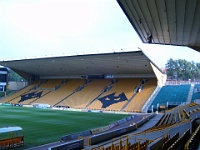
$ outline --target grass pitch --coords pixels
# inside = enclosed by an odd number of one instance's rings
[[[68,134],[86,130],[103,126],[107,125],[115,121],[129,116],[128,115],[114,114],[93,113],[68,111],[56,110],[42,109],[30,108],[20,107],[4,106],[0,106],[0,127],[11,126],[21,126],[24,130],[25,142],[25,146],[21,149],[24,149],[36,146],[41,145],[59,140],[61,136]]]

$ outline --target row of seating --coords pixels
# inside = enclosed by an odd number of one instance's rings
[[[188,129],[184,134],[171,144],[171,146],[167,149],[170,150],[183,149],[185,145],[185,144],[188,140],[190,137],[190,129]]]
[[[187,105],[178,107],[167,112],[161,118],[154,126],[148,129],[138,133],[134,134],[130,134],[126,136],[123,136],[110,143],[106,143],[105,145],[101,145],[101,148],[108,149],[119,149],[119,147],[122,149],[130,150],[135,149],[139,149],[139,147],[138,143],[143,143],[146,139],[146,143],[141,147],[144,147],[144,149],[166,149],[170,150],[181,149],[191,149],[195,143],[195,136],[197,140],[200,132],[200,126],[197,127],[195,131],[192,135],[190,134],[194,127],[194,123],[192,126],[191,124],[195,118],[199,118],[200,116],[198,112],[199,110],[200,112],[200,105],[193,103]],[[189,112],[194,112],[196,116],[185,116],[184,113],[188,113]],[[178,117],[179,118],[178,120],[174,119]],[[97,147],[96,150],[98,149]]]
[[[130,143],[128,139],[128,138],[125,140],[120,140],[120,141],[116,143],[112,143],[110,146],[102,147],[101,146],[101,150],[146,150],[147,147],[150,142],[149,140],[145,140],[141,142],[141,141],[136,142],[134,143]],[[97,148],[93,148],[90,150],[94,150]]]
[[[28,105],[38,103],[48,104],[51,106],[64,106],[72,108],[102,109],[106,110],[119,111],[123,109],[125,111],[141,111],[142,106],[148,98],[152,93],[156,86],[156,79],[148,79],[148,82],[143,82],[144,86],[142,91],[135,93],[134,88],[141,84],[141,79],[135,78],[130,79],[95,79],[91,80],[79,79],[68,79],[70,80],[62,79],[40,80],[33,84],[28,86],[21,90],[11,95],[6,97],[1,101],[2,103],[7,102],[14,104],[21,103],[19,104]],[[126,105],[127,103],[131,103],[127,106]]]
[[[189,85],[169,85],[163,86],[159,92],[156,96],[151,105],[149,108],[149,110],[151,110],[153,106],[156,111],[157,109],[157,104],[159,104],[161,106],[167,106],[167,102],[169,104],[181,105],[179,104],[186,102],[189,92],[191,85],[187,84]]]
[[[187,150],[195,149],[199,138],[200,132],[200,125],[199,125],[194,132],[185,145],[184,149]]]
[[[143,86],[143,90],[137,93],[136,94],[132,101],[130,103],[124,110],[129,112],[129,111],[133,110],[137,112],[141,112],[141,110],[143,106],[151,95],[155,89],[157,85],[157,80],[155,79],[149,79],[148,81],[144,82]]]
[[[179,137],[179,132],[176,133],[176,134],[167,140],[165,141],[163,141],[162,149],[165,150],[169,148]]]
[[[200,84],[195,84],[194,87],[192,98],[191,102],[195,102],[193,101],[200,99]]]
[[[104,103],[107,104],[106,110],[113,110],[117,111],[122,109],[122,108],[128,101],[133,96],[134,92],[134,87],[138,84],[140,79],[119,79],[117,83],[116,82],[112,83],[111,84],[112,88],[108,91],[106,91],[99,96],[100,97],[96,99],[96,101],[89,106],[88,109],[96,109],[105,108],[103,104]],[[118,99],[120,98],[120,94],[122,97],[123,93],[125,95],[125,99]],[[104,102],[102,103],[101,98],[102,98],[104,97],[106,98]],[[109,97],[109,95],[112,95],[112,97]],[[113,94],[114,92],[114,96]],[[119,98],[117,98],[118,96]],[[123,101],[120,101],[121,100]],[[113,103],[110,103],[111,102]]]
[[[61,103],[60,104],[60,105],[67,106],[74,108],[84,108],[91,102],[96,98],[97,98],[102,91],[103,88],[111,82],[111,80],[109,79],[95,79],[86,85],[82,90],[75,93],[71,96],[66,99],[66,100]]]

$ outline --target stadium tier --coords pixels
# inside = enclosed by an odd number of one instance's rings
[[[167,112],[163,114],[163,116],[159,119],[157,123],[148,128],[147,129],[140,132],[137,132],[137,127],[141,125],[138,123],[136,123],[136,132],[133,131],[133,133],[116,138],[110,142],[106,142],[106,144],[100,144],[92,146],[89,148],[85,148],[88,149],[92,149],[99,150],[103,149],[108,150],[112,149],[129,150],[135,150],[139,149],[142,150],[151,149],[155,150],[159,149],[163,150],[168,149],[172,150],[185,149],[194,149],[195,147],[195,142],[197,142],[199,133],[200,131],[200,127],[198,123],[194,121],[199,114],[200,110],[200,105],[199,105],[195,103],[190,103],[190,104],[178,107]],[[126,129],[128,130],[132,127],[128,127]],[[93,141],[92,137],[89,141]],[[150,122],[148,126],[151,126]]]
[[[102,94],[87,108],[92,109],[98,109],[113,110],[117,111],[121,110],[124,105],[128,102],[133,95],[134,93],[134,87],[138,85],[139,83],[139,79],[119,79],[109,83],[102,91]]]
[[[200,100],[200,84],[195,84],[194,87],[192,98],[191,102],[192,101],[193,102],[199,100]]]
[[[140,92],[136,92],[136,93],[133,99],[130,103],[124,110],[127,111],[133,111],[133,110],[137,112],[141,112],[141,110],[143,106],[146,102],[150,96],[151,96],[155,89],[157,85],[157,80],[155,79],[149,79],[145,84],[144,82],[143,88]]]
[[[53,106],[58,103],[62,100],[66,99],[69,95],[73,94],[76,89],[83,84],[84,80],[69,80],[71,81],[66,80],[64,83],[58,86],[58,83],[56,86],[58,87],[54,90],[53,90],[43,97],[39,98],[35,103],[41,103],[48,104],[52,106]]]
[[[15,93],[10,94],[12,95],[8,95],[0,101],[2,102],[0,103],[6,103],[4,102],[11,103],[18,103],[20,101],[21,97],[21,95],[22,95],[29,92],[34,86],[35,85],[31,85],[29,86],[28,86],[20,90]]]
[[[6,96],[5,98],[1,100],[1,103],[7,103],[25,105],[43,104],[47,104],[53,107],[62,107],[69,108],[88,109],[101,110],[116,111],[137,112],[141,112],[142,107],[153,92],[156,87],[157,80],[154,78],[147,79],[135,78],[129,79],[62,79],[53,80],[55,79],[45,80],[41,80],[38,82],[28,86],[11,95]]]
[[[35,145],[33,141],[42,143],[43,134],[47,136],[54,136],[58,131],[64,134],[66,129],[68,130],[73,129],[73,131],[79,130],[79,124],[72,118],[77,118],[86,122],[82,122],[81,126],[90,125],[93,121],[97,121],[100,118],[106,115],[110,119],[113,117],[120,117],[120,114],[116,115],[112,114],[96,113],[90,113],[66,111],[62,111],[43,109],[37,109],[21,107],[17,107],[1,106],[2,114],[0,118],[4,118],[7,123],[13,119],[15,119],[15,123],[20,122],[24,126],[25,136],[23,144],[17,146],[22,146],[21,150],[29,148],[33,150],[46,149],[54,149],[58,147],[71,147],[74,145],[81,147],[80,149],[90,150],[95,149],[95,150],[110,149],[127,150],[138,149],[138,145],[142,149],[179,149],[188,148],[193,149],[195,144],[198,139],[198,136],[200,132],[199,122],[200,110],[200,105],[195,103],[191,103],[187,105],[180,106],[161,114],[143,114],[125,115],[126,117],[105,126],[101,126],[91,129],[86,128],[87,130],[64,135],[60,137],[60,141],[49,144],[46,144],[38,147],[30,148],[32,144]],[[0,149],[14,148],[12,140],[0,140]],[[68,125],[69,122],[74,123],[75,128]],[[43,125],[43,129],[38,128],[40,123]],[[56,125],[61,128],[55,130]],[[59,118],[56,123],[57,116]],[[32,130],[33,134],[29,134]],[[48,137],[44,139],[48,141]],[[45,125],[48,121],[48,126]],[[80,119],[82,115],[84,118]],[[32,116],[32,119],[28,116]],[[60,131],[62,127],[62,131]]]
[[[27,81],[29,85],[18,91],[0,99],[0,103],[5,106],[1,106],[1,124],[13,123],[18,121],[25,126],[25,136],[31,136],[29,143],[23,142],[24,149],[31,147],[36,140],[44,141],[38,138],[47,133],[46,141],[53,136],[58,130],[63,134],[72,127],[74,129],[68,132],[75,132],[86,124],[76,122],[82,115],[90,127],[83,132],[62,136],[67,142],[59,141],[45,149],[72,149],[111,150],[149,150],[166,149],[170,150],[181,149],[198,149],[196,143],[199,143],[200,127],[200,105],[196,103],[200,98],[200,90],[199,85],[176,85],[164,86],[166,81],[167,76],[158,65],[146,56],[143,51],[117,52],[110,53],[90,54],[71,56],[52,57],[32,59],[16,60],[5,60],[0,61],[0,65],[10,68],[20,75]],[[199,30],[200,26],[199,20],[200,6],[200,1],[164,0],[153,1],[141,0],[117,0],[120,7],[139,36],[143,43],[182,46],[187,46],[200,52],[200,34]],[[40,109],[40,117],[36,116],[35,120],[31,118],[37,114],[38,109],[15,107],[6,106],[8,104],[30,106],[37,106],[41,105],[46,107],[61,108],[72,108],[79,111],[96,112],[132,114],[143,110],[143,106],[150,109],[152,114],[146,114],[139,119],[135,116],[130,116],[117,121],[103,127],[99,125],[96,129],[91,129],[91,125],[97,121],[103,122],[102,116],[96,117],[87,117],[81,114],[72,114],[72,111],[63,111]],[[12,139],[0,139],[0,149],[15,148],[19,142],[16,142],[11,134]],[[1,91],[5,92],[7,82],[0,86]],[[123,125],[114,131],[108,129],[118,125]],[[179,106],[167,111],[166,110],[170,105]],[[5,73],[0,78],[4,82],[6,78]],[[76,117],[76,121],[63,122]],[[54,132],[50,132],[50,124],[57,125],[51,127]],[[158,110],[165,110],[160,113],[152,113]],[[30,133],[29,131],[37,128],[38,131]],[[61,117],[57,122],[54,120],[57,116]],[[77,123],[67,126],[69,122]],[[61,132],[61,126],[65,128]],[[129,123],[132,118],[136,119]],[[24,116],[19,115],[26,112]],[[71,113],[70,117],[65,116]],[[104,113],[98,113],[99,116]],[[40,123],[40,127],[36,126]],[[32,136],[36,132],[36,136]],[[67,141],[70,136],[72,138]],[[27,121],[27,118],[32,120]],[[44,149],[40,147],[37,149]]]
[[[111,80],[107,79],[103,80],[104,79],[97,79],[93,80],[89,80],[89,82],[86,82],[81,85],[77,86],[75,90],[74,88],[74,93],[65,100],[61,102],[58,104],[56,105],[64,106],[68,106],[74,108],[84,108],[88,105],[96,98],[101,94],[103,88],[109,84]],[[87,81],[86,79],[85,81]]]
[[[191,84],[181,85],[167,85],[162,87],[158,93],[154,93],[157,86],[157,78],[140,79],[142,78],[121,78],[119,79],[58,79],[40,80],[16,92],[1,98],[0,103],[7,103],[24,105],[28,105],[45,104],[51,107],[83,109],[94,110],[118,111],[129,112],[142,112],[143,106],[148,104],[149,108],[148,107],[148,112],[165,110],[169,107],[175,107],[181,104],[186,103],[192,102],[196,101],[200,99],[199,93],[199,83],[191,87]],[[149,103],[148,99],[154,97]],[[190,100],[188,100],[191,93]]]
[[[163,86],[159,92],[156,96],[151,105],[149,108],[149,110],[155,109],[153,111],[158,110],[158,107],[162,107],[164,108],[169,106],[167,105],[173,105],[177,106],[181,104],[181,103],[185,103],[188,97],[189,92],[191,85],[187,84],[189,85],[169,85]]]

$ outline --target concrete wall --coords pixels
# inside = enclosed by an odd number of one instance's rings
[[[26,82],[22,82],[10,81],[8,84],[8,89],[13,90],[18,90],[23,88],[29,84]]]

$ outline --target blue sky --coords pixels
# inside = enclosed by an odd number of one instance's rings
[[[129,22],[127,18],[121,9],[116,0],[0,0],[0,60],[15,59],[46,57],[83,54],[100,53],[119,51],[133,51],[138,49],[139,47],[144,50],[147,55],[156,61],[159,65],[163,66],[169,58],[178,59],[184,59],[191,61],[198,62],[200,57],[200,53],[185,47],[168,46],[148,45],[142,44],[138,36]]]

